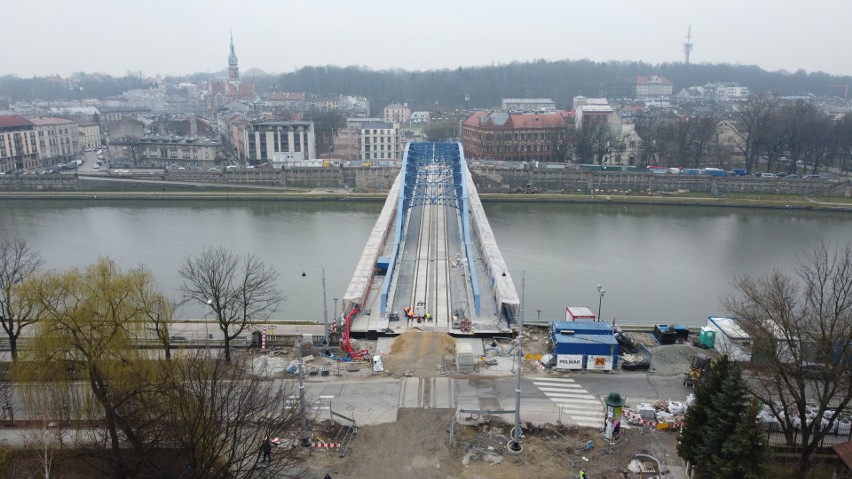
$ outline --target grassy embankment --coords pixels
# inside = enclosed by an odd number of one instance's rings
[[[647,204],[769,208],[852,211],[852,198],[840,197],[809,197],[798,195],[758,194],[727,194],[717,197],[705,193],[688,192],[680,193],[644,195],[638,194],[615,194],[539,193],[535,194],[513,193],[484,193],[479,195],[483,202],[579,203]],[[387,192],[348,193],[339,189],[286,190],[276,189],[248,189],[230,188],[224,191],[220,187],[187,191],[54,191],[28,192],[12,191],[0,192],[0,199],[93,200],[244,200],[315,201],[385,201]]]

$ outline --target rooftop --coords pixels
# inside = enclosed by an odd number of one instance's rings
[[[41,117],[39,118],[31,118],[30,120],[34,125],[38,126],[42,126],[62,124],[73,124],[73,121],[61,118],[51,117]]]
[[[33,123],[25,118],[19,115],[8,115],[6,116],[0,116],[0,128],[33,126]]]

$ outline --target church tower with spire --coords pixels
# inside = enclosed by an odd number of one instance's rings
[[[230,53],[228,59],[228,80],[229,84],[233,85],[236,91],[239,91],[239,82],[240,84],[238,61],[235,51],[234,44],[233,36],[231,33],[230,44]]]

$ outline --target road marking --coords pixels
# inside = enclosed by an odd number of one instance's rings
[[[535,378],[532,382],[541,392],[557,405],[559,409],[559,418],[565,424],[571,424],[586,427],[598,428],[602,427],[604,416],[604,406],[598,398],[584,389],[582,385],[576,384],[573,379],[551,378]]]
[[[561,378],[548,378],[544,377],[538,378],[538,377],[533,380],[534,383],[544,383],[548,382],[559,383],[575,383],[575,379]]]
[[[566,388],[573,388],[582,389],[582,386],[578,384],[566,384],[562,386],[558,387],[551,387],[551,384],[541,384],[533,383],[537,385],[540,390],[545,391],[562,391]]]

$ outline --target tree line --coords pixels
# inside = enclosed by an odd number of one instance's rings
[[[14,392],[22,401],[30,424],[28,446],[22,453],[0,457],[0,477],[20,477],[39,471],[46,477],[71,471],[121,478],[138,477],[299,477],[306,455],[302,449],[277,450],[270,463],[259,463],[259,447],[270,437],[283,437],[298,429],[299,416],[289,398],[294,392],[288,382],[272,381],[250,373],[252,360],[232,356],[229,342],[252,324],[267,320],[284,298],[276,288],[277,273],[254,255],[239,256],[223,248],[206,248],[196,256],[187,257],[177,273],[184,279],[179,300],[173,301],[157,289],[152,274],[142,266],[124,271],[106,257],[85,268],[74,267],[64,271],[44,271],[42,257],[22,240],[0,241],[0,323],[9,340],[12,360],[8,378],[15,382]],[[175,308],[187,300],[201,303],[212,311],[226,345],[223,354],[210,355],[209,350],[172,349],[170,329]],[[9,391],[13,383],[2,382],[6,407],[12,407]],[[160,345],[153,349],[142,346],[152,343]],[[25,329],[27,342],[19,343]]]
[[[662,75],[672,81],[675,93],[681,89],[710,82],[735,82],[748,87],[755,93],[786,95],[814,94],[839,97],[844,91],[838,87],[852,83],[852,77],[832,75],[821,72],[770,72],[753,65],[664,63],[654,64],[638,61],[615,61],[565,60],[554,61],[538,60],[505,64],[422,71],[390,70],[373,70],[364,66],[307,66],[292,72],[244,79],[255,83],[260,95],[270,94],[274,91],[302,91],[319,94],[335,94],[367,96],[377,109],[396,101],[407,101],[412,109],[433,111],[460,108],[489,108],[500,104],[502,98],[544,97],[553,99],[559,108],[570,109],[574,95],[628,97],[637,75]],[[74,82],[71,86],[57,77],[35,77],[25,79],[10,75],[0,77],[0,96],[15,100],[71,100],[88,97],[102,98],[119,94],[126,90],[150,87],[139,73],[117,78],[106,75],[77,73],[73,76]],[[169,77],[169,80],[203,82],[214,78],[209,74],[196,74],[179,77]]]
[[[711,166],[724,169],[743,167],[749,171],[783,171],[789,174],[815,174],[825,167],[848,168],[852,159],[852,117],[846,115],[838,120],[822,111],[813,104],[800,99],[787,102],[776,96],[752,95],[730,115],[709,114],[689,116],[659,115],[652,111],[641,115],[636,119],[635,130],[644,139],[641,160],[642,165],[657,164],[685,168],[698,168],[702,166]],[[733,141],[725,141],[721,136],[726,132],[733,137]],[[733,158],[741,159],[743,163],[734,163]],[[722,121],[731,122],[727,126]]]

